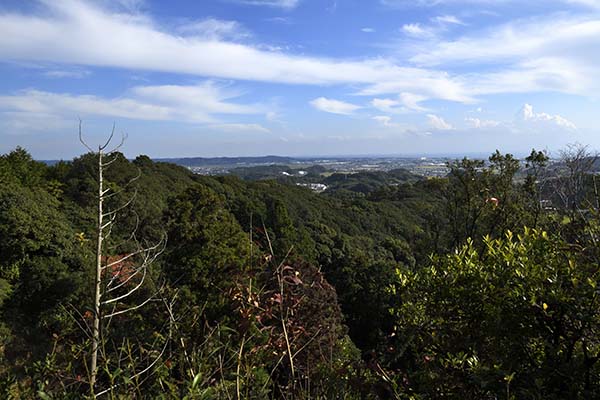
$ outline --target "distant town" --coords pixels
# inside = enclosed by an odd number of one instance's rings
[[[235,169],[277,165],[287,167],[293,171],[281,171],[282,175],[301,175],[310,167],[319,166],[332,173],[353,173],[373,171],[382,171],[386,172],[397,169],[404,169],[413,174],[424,177],[436,177],[445,176],[448,171],[446,163],[454,159],[449,157],[360,157],[298,158],[271,156],[263,157],[244,157],[194,158],[164,159],[157,161],[166,161],[185,166],[195,173],[206,175],[223,175],[232,173]]]

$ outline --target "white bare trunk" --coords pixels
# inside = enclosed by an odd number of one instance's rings
[[[100,341],[100,323],[101,317],[100,313],[101,297],[102,265],[103,226],[103,179],[102,150],[98,151],[98,178],[99,182],[98,189],[98,224],[97,241],[96,264],[96,272],[94,286],[95,293],[94,300],[94,315],[92,333],[92,341],[91,370],[90,387],[91,393],[93,396],[97,373],[97,364]]]

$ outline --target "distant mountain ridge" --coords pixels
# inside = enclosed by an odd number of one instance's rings
[[[274,164],[289,163],[295,161],[294,158],[270,155],[266,156],[248,157],[194,157],[172,158],[157,158],[153,161],[162,162],[168,162],[188,167],[195,166],[210,166],[244,164]]]

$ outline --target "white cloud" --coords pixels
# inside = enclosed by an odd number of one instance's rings
[[[380,123],[384,126],[388,127],[392,125],[391,121],[392,121],[391,117],[387,116],[375,116],[371,118]]]
[[[559,115],[551,115],[543,112],[539,113],[534,112],[533,106],[529,104],[525,104],[522,108],[517,114],[516,121],[522,123],[535,123],[547,125],[552,125],[556,127],[565,129],[570,130],[576,130],[577,128],[574,123]]]
[[[55,69],[44,71],[43,76],[50,78],[58,78],[56,79],[65,78],[69,78],[80,79],[88,76],[92,73],[87,70],[77,70]]]
[[[222,39],[237,40],[247,38],[251,36],[237,21],[227,20],[223,20],[212,18],[207,18],[202,20],[191,22],[179,27],[179,32],[188,35],[195,35],[201,38],[212,40],[218,40]]]
[[[265,119],[272,122],[275,121],[279,121],[280,117],[279,113],[275,111],[268,111],[265,115]]]
[[[382,126],[386,128],[395,128],[395,133],[401,132],[406,133],[410,128],[411,127],[407,125],[402,123],[394,122],[391,117],[383,115],[376,115],[378,116],[374,116],[371,118]]]
[[[585,58],[590,57],[581,51],[595,45],[600,34],[600,20],[587,19],[559,18],[554,17],[541,20],[520,21],[512,22],[466,36],[454,41],[439,41],[431,47],[412,57],[413,62],[424,65],[432,65],[457,63],[502,62],[519,61],[526,57],[530,60],[534,60],[540,57],[559,57],[565,55],[579,56]]]
[[[270,133],[271,131],[259,124],[248,124],[230,123],[225,124],[220,124],[208,125],[207,128],[219,130],[227,132],[253,132]]]
[[[173,107],[182,107],[187,110],[201,110],[209,114],[217,113],[226,114],[249,114],[262,112],[262,107],[255,105],[243,105],[226,101],[240,96],[243,93],[218,85],[211,81],[207,81],[194,86],[167,85],[151,86],[139,86],[132,89],[132,92],[140,98],[167,105]]]
[[[324,97],[320,97],[311,101],[310,104],[315,108],[321,111],[337,114],[346,115],[350,115],[355,111],[361,108],[360,106],[345,102],[337,100],[332,99],[328,99]]]
[[[514,21],[473,33],[453,41],[433,40],[426,46],[421,46],[409,61],[421,66],[451,68],[455,66],[477,68],[483,72],[466,74],[461,77],[466,93],[472,96],[485,94],[548,91],[594,96],[600,89],[600,70],[596,67],[600,61],[600,19],[592,17],[567,17],[563,15],[554,15],[550,17]]]
[[[241,4],[273,7],[287,9],[292,9],[296,7],[300,2],[300,0],[229,0],[229,1]]]
[[[465,118],[465,122],[467,122],[468,126],[475,129],[483,129],[487,128],[496,127],[500,125],[500,121],[490,120],[485,120],[477,118],[470,117],[466,117],[468,118]]]
[[[138,14],[114,13],[80,0],[43,1],[46,8],[44,15],[26,15],[8,12],[0,13],[0,60],[45,62],[91,66],[105,66],[130,69],[181,73],[209,77],[295,84],[350,84],[362,86],[365,93],[377,94],[384,93],[414,92],[433,98],[455,101],[468,101],[473,99],[465,93],[463,84],[449,74],[439,71],[402,66],[383,58],[349,61],[289,54],[279,51],[269,51],[262,47],[230,42],[223,40],[173,34],[158,28],[149,17]],[[228,27],[215,25],[214,32],[220,29],[221,34]]]
[[[57,118],[75,119],[79,116],[91,115],[153,121],[176,121],[192,123],[216,123],[215,115],[224,114],[238,115],[251,114],[259,114],[265,111],[261,106],[236,104],[229,101],[240,94],[218,86],[212,82],[205,82],[196,86],[176,86],[172,85],[156,86],[136,86],[125,96],[114,98],[107,98],[90,95],[76,95],[65,93],[53,93],[35,90],[25,90],[12,95],[0,95],[0,111],[6,113],[18,113],[13,115],[28,115],[32,118],[43,116],[53,116]]]
[[[411,110],[421,112],[428,111],[428,109],[419,105],[420,102],[427,100],[427,97],[420,95],[412,93],[405,92],[400,94],[399,98],[400,98],[402,104],[407,108]]]
[[[425,7],[431,7],[447,5],[477,5],[490,7],[514,3],[518,3],[520,0],[380,0],[381,4],[389,7],[396,8]],[[560,3],[573,4],[587,7],[596,8],[600,7],[600,1],[596,0],[556,0],[556,3]],[[545,5],[551,2],[547,0],[530,0],[530,3],[536,3]]]
[[[377,82],[367,86],[354,94],[365,96],[374,96],[392,93],[414,93],[425,98],[443,99],[465,103],[473,103],[477,100],[470,95],[466,89],[466,82],[460,82],[459,80],[451,79],[447,73],[427,71],[420,69],[405,68],[406,74],[404,79],[390,79],[386,81]]]
[[[100,0],[110,6],[115,6],[113,5],[119,6],[129,12],[138,12],[145,7],[145,0]]]
[[[429,7],[433,7],[438,6],[449,4],[458,4],[462,3],[467,4],[482,4],[491,5],[509,2],[514,0],[380,0],[380,3],[385,6],[395,8]]]
[[[393,113],[397,111],[403,111],[401,110],[397,110],[396,107],[401,103],[397,100],[375,98],[371,100],[371,106],[381,111],[389,113]]]
[[[383,112],[392,113],[403,113],[411,111],[424,112],[429,110],[422,106],[418,103],[427,100],[427,97],[412,93],[404,92],[399,95],[397,99],[393,99],[385,98],[387,99],[376,98],[372,99],[371,106]]]
[[[406,30],[414,35],[424,35],[425,44],[411,49],[412,55],[404,62],[380,57],[360,60],[348,60],[292,54],[287,50],[271,50],[265,45],[254,45],[231,42],[246,34],[238,22],[211,19],[184,26],[176,33],[165,31],[149,17],[139,13],[113,12],[94,3],[77,0],[43,0],[44,14],[29,15],[0,11],[0,59],[7,61],[50,63],[58,70],[69,70],[64,65],[113,67],[137,71],[160,71],[206,77],[292,84],[331,85],[341,84],[354,86],[357,95],[386,97],[391,94],[407,93],[417,99],[436,99],[474,104],[479,96],[500,93],[547,91],[588,95],[596,95],[600,90],[600,20],[589,17],[576,18],[560,15],[550,18],[518,21],[476,32],[453,41],[441,40],[419,24],[406,24]],[[417,101],[401,97],[391,107],[425,111]],[[458,66],[464,71],[469,64],[483,66],[478,73],[448,73],[440,69]],[[460,20],[447,14],[435,18],[450,24]]]
[[[374,28],[366,27],[364,28],[362,28],[361,31],[365,33],[374,33],[376,30]]]
[[[427,116],[430,127],[437,130],[450,130],[454,129],[452,125],[445,121],[443,118],[433,114],[428,114]]]
[[[286,25],[290,25],[294,23],[293,22],[289,17],[275,16],[277,17],[273,17],[265,19],[265,21]]]
[[[75,118],[70,123],[61,116],[51,113],[44,113],[42,112],[36,113],[17,111],[0,111],[0,126],[7,135],[21,135],[29,133],[34,133],[51,131],[64,130],[74,127]]]
[[[418,23],[413,23],[409,24],[402,25],[402,30],[406,35],[417,38],[430,38],[435,35],[432,29],[428,27],[425,27]]]
[[[441,24],[446,24],[465,25],[463,24],[465,23],[455,16],[451,15],[440,15],[442,16],[437,16],[431,19],[433,20],[431,21]]]
[[[563,0],[567,3],[585,6],[593,8],[600,8],[600,0]]]

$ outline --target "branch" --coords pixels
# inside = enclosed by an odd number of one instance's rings
[[[119,144],[116,147],[111,150],[106,153],[108,154],[112,154],[119,150],[123,145],[128,136],[127,134],[122,134],[121,140]]]
[[[102,163],[102,167],[105,168],[106,168],[118,160],[118,157],[115,156],[115,153],[106,153],[105,156],[106,158],[113,157],[113,158],[108,161]]]
[[[123,314],[132,311],[136,310],[142,307],[146,304],[153,300],[154,300],[155,296],[162,291],[164,287],[161,287],[154,294],[141,303],[135,306],[133,306],[124,310],[119,311],[111,313],[111,314],[104,315],[103,318],[111,318],[117,315]]]
[[[138,284],[128,292],[122,295],[103,302],[101,303],[104,305],[119,301],[119,300],[124,299],[128,297],[132,294],[136,292],[143,284],[144,283],[147,271],[147,269],[144,265],[144,267],[140,269],[143,269],[143,273],[142,278]],[[113,290],[125,284],[126,283],[122,283],[122,284],[113,289]]]
[[[118,272],[111,279],[107,285],[107,294],[125,285],[132,279],[139,274],[140,271],[143,270],[144,274],[142,281],[145,279],[147,267],[155,261],[157,257],[163,253],[166,247],[166,240],[158,243],[163,243],[163,248],[152,255],[151,257],[149,256],[150,250],[146,254],[143,262],[139,267],[135,268],[135,272],[130,275],[127,279],[111,289],[111,286],[115,280],[121,273],[124,265],[120,267]],[[105,304],[115,301],[115,299],[105,302]]]
[[[127,239],[122,242],[112,245],[107,248],[112,249],[113,249],[117,248],[126,243],[133,240],[137,243],[138,243],[136,239],[136,233],[139,227],[139,223],[140,221],[139,216],[135,210],[132,210],[132,212],[135,216],[136,220],[135,226],[132,231],[128,239]],[[107,237],[108,235],[104,236]],[[110,230],[109,233],[110,235]]]
[[[110,143],[114,135],[115,129],[115,123],[113,122],[111,133],[106,142],[104,145],[99,146],[99,151],[103,151]]]
[[[115,209],[106,213],[102,214],[102,217],[106,217],[112,215],[113,215],[126,208],[133,203],[137,195],[137,188],[136,190],[129,200],[127,202]],[[120,193],[122,190],[121,191],[113,193],[112,196],[116,193]]]
[[[141,171],[138,167],[138,175],[131,179],[116,192],[114,192],[108,195],[103,197],[103,199],[112,197],[121,193],[128,187],[138,179],[139,179],[141,175]]]
[[[82,121],[83,120],[79,119],[79,139],[80,141],[90,152],[95,153],[88,144],[84,141],[82,131]]]
[[[129,254],[104,266],[104,268],[108,268],[115,265],[120,263],[134,256],[145,252],[149,252],[156,249],[162,244],[166,247],[166,240],[160,240],[156,245],[146,248],[141,248],[132,253]]]

